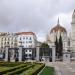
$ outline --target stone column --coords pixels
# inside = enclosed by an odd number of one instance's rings
[[[15,62],[15,57],[14,59],[15,53],[14,49],[12,49],[11,52],[10,62]]]
[[[36,49],[36,60],[39,61],[39,51],[40,47],[39,49],[39,44],[37,44]]]
[[[5,49],[5,61],[8,61],[8,52],[9,46],[6,46]]]
[[[52,46],[52,62],[55,62],[56,57],[55,50],[55,46]]]
[[[22,62],[22,50],[23,46],[19,46],[19,51],[18,49],[19,54],[19,58],[18,56],[19,59],[19,62]]]
[[[63,52],[63,62],[68,63],[70,63],[70,52]]]

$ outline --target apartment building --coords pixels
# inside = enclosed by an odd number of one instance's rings
[[[7,33],[1,32],[0,35],[0,48],[5,48],[5,46],[9,46],[11,48],[22,46],[25,48],[35,48],[36,44],[36,39],[37,39],[35,34],[32,32],[25,32],[11,33]]]
[[[17,44],[17,35],[13,33],[2,33],[4,32],[0,33],[0,48],[5,48],[5,46],[10,46],[8,47],[12,48],[19,46]]]
[[[25,48],[35,48],[36,46],[36,39],[37,41],[36,35],[32,32],[18,32],[17,34],[16,32],[17,38],[18,43],[17,41],[19,47],[21,45]]]

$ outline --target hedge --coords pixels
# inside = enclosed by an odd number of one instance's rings
[[[15,67],[11,67],[13,68],[0,72],[0,73],[5,74],[5,73],[13,71],[22,67],[28,66],[26,65],[28,64],[23,64]]]
[[[35,67],[28,69],[29,70],[24,73],[21,74],[25,75],[23,74],[28,75],[37,75],[40,71],[41,69],[42,71],[43,67],[45,67],[45,64],[39,64],[35,65]]]
[[[3,67],[1,66],[12,67],[16,66],[22,63],[19,62],[15,62],[17,63],[11,62],[0,62],[0,66]]]
[[[41,64],[43,65],[41,66],[37,69],[33,71],[30,75],[37,75],[45,66],[45,64]]]
[[[19,74],[28,69],[31,67],[35,66],[34,65],[30,65],[26,67],[23,67],[14,71],[10,72],[9,72],[6,74],[4,75],[12,75]]]

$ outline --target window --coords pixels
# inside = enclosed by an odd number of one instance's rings
[[[25,46],[26,48],[26,45]]]
[[[25,54],[25,57],[27,57],[27,54]]]
[[[13,43],[14,42],[10,43],[13,44]]]
[[[21,41],[21,36],[20,39]]]
[[[8,44],[10,43],[8,42],[7,42]]]
[[[26,43],[28,43],[27,40]]]
[[[16,36],[15,39],[14,37],[15,41],[17,40]]]
[[[29,48],[33,47],[31,46],[33,45],[29,45]]]
[[[17,43],[14,43],[15,46],[17,46]]]
[[[31,54],[29,54],[29,57],[31,57]]]
[[[9,37],[8,40],[9,42]]]
[[[6,42],[6,37],[5,40]]]
[[[28,39],[28,37],[25,38]]]
[[[28,51],[31,52],[31,50]]]
[[[24,51],[27,52],[27,50]]]
[[[70,39],[68,39],[68,46],[70,46]]]
[[[31,36],[30,39],[31,41]]]
[[[32,41],[29,41],[29,43],[32,43]]]
[[[23,43],[25,43],[24,41]]]
[[[2,49],[1,52],[2,54]]]

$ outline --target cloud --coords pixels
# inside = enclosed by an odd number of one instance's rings
[[[68,24],[70,27],[70,23],[71,17],[69,17],[73,14],[70,14],[73,10],[75,6],[75,0],[0,0],[0,31],[14,32],[23,31],[31,31],[35,32],[38,37],[39,40],[40,40],[39,38],[46,39],[44,38],[43,38],[51,28],[55,25],[56,25],[57,21],[58,16],[60,19],[61,25],[64,25],[62,26],[67,27]],[[71,28],[66,29],[68,30]]]

